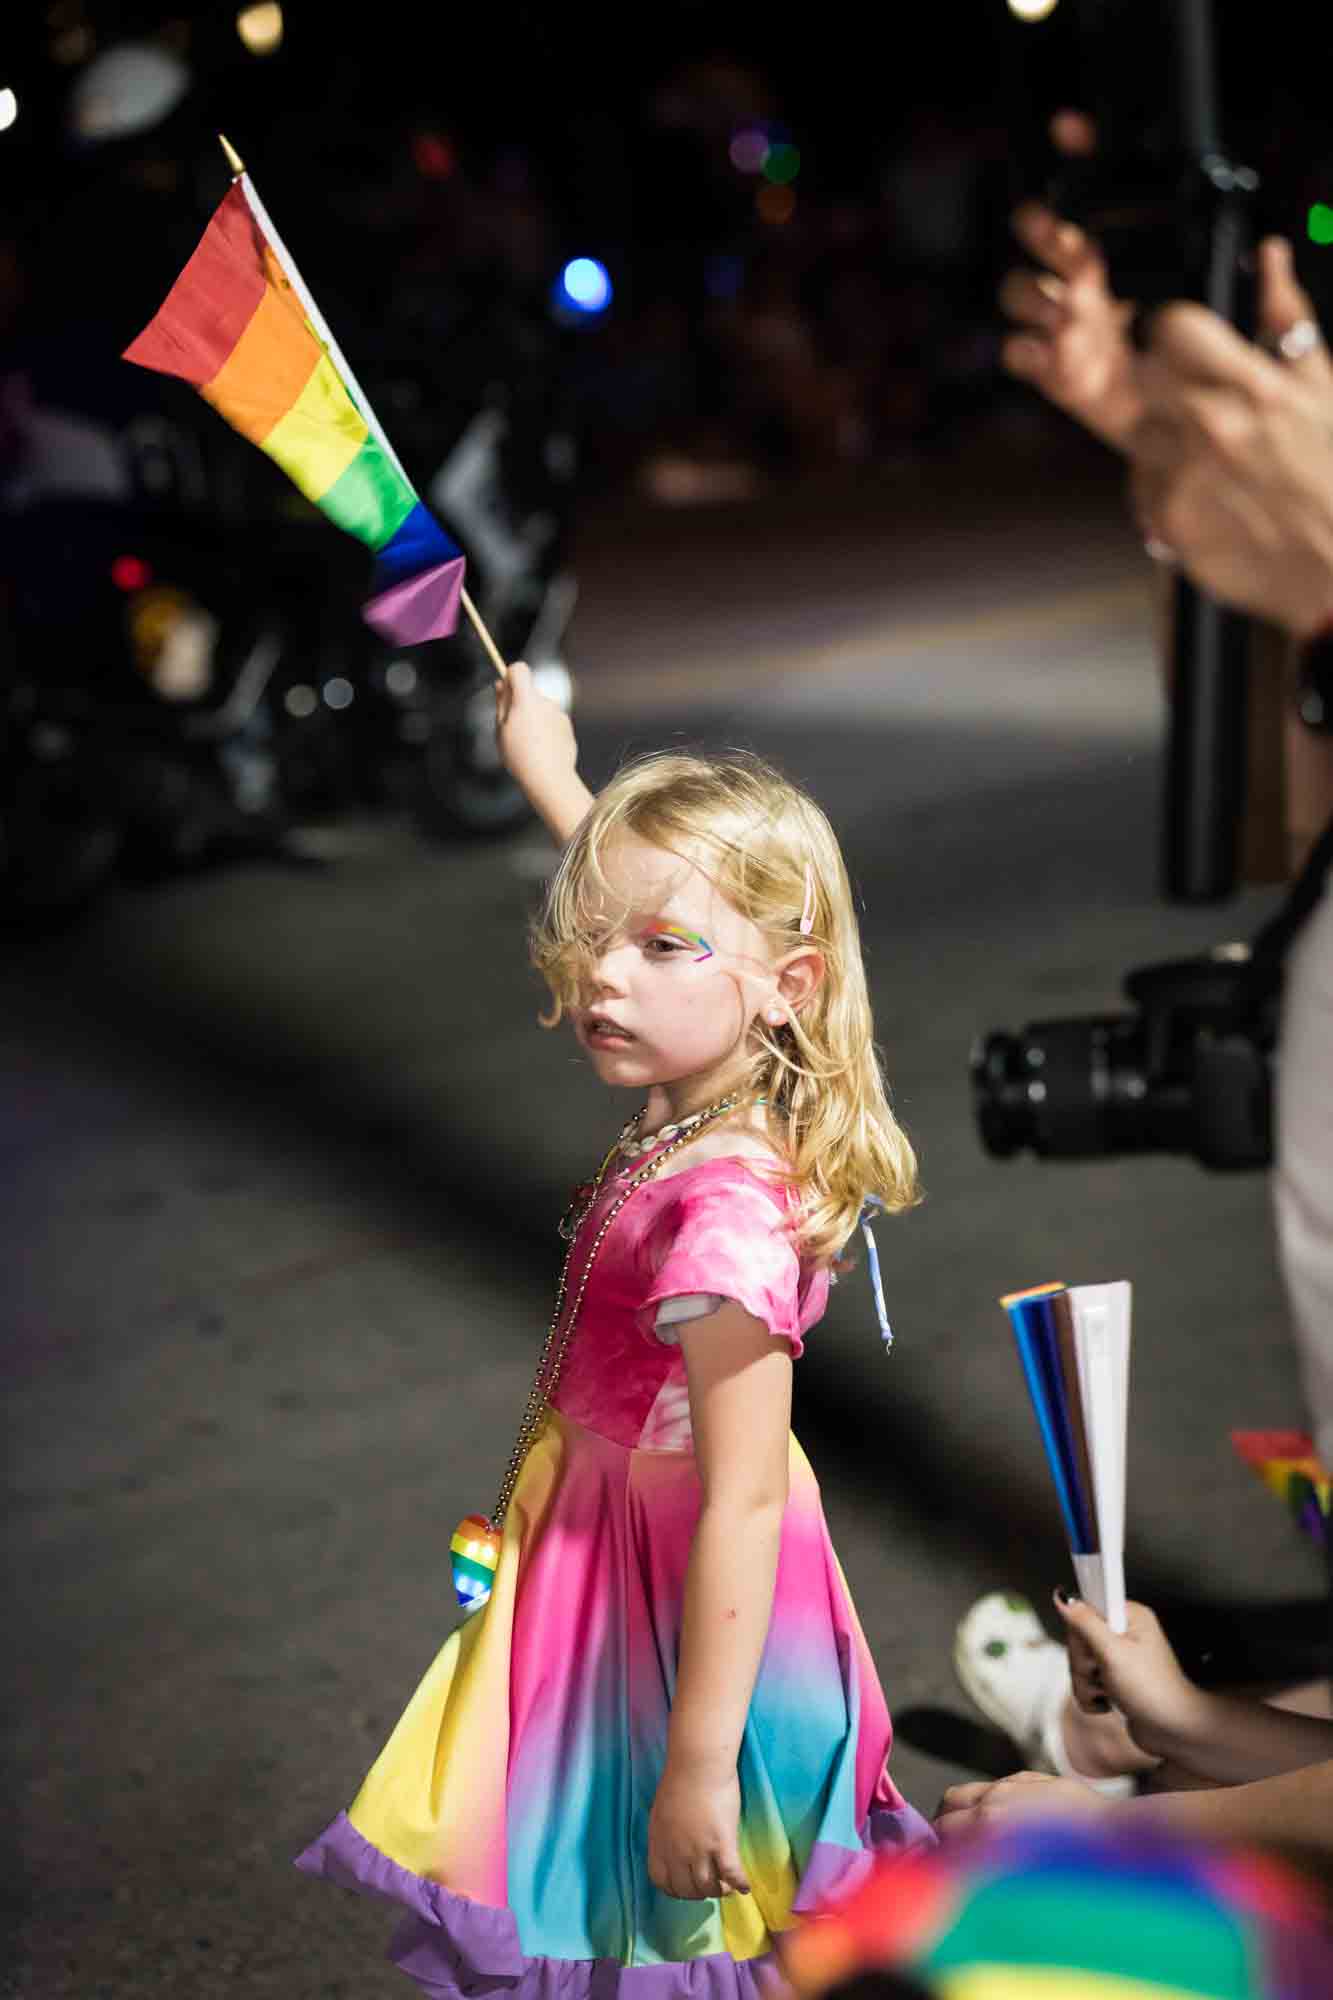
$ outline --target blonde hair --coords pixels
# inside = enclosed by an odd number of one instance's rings
[[[824,956],[825,976],[802,1007],[776,1030],[755,1019],[749,1085],[766,1100],[767,1132],[800,1199],[795,1238],[805,1256],[818,1263],[832,1260],[853,1233],[866,1196],[877,1196],[887,1210],[900,1210],[919,1201],[914,1150],[893,1114],[879,1060],[851,889],[835,833],[818,805],[764,760],[744,751],[717,756],[664,752],[640,757],[622,768],[601,793],[565,849],[532,933],[532,959],[553,994],[554,1008],[542,1025],[554,1026],[583,990],[611,893],[602,862],[608,842],[625,833],[697,863],[731,905],[764,933],[776,956],[808,942]],[[813,892],[813,923],[807,937],[800,929],[809,884]]]

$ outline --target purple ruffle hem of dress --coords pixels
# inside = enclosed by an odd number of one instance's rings
[[[725,1952],[683,1961],[626,1967],[615,1960],[530,1957],[523,1954],[512,1912],[464,1898],[392,1861],[363,1837],[343,1812],[294,1860],[297,1869],[357,1891],[383,1896],[407,1911],[389,1941],[386,1958],[413,1979],[429,2000],[469,2000],[500,1991],[516,2000],[772,2000],[774,1955],[738,1961]],[[880,1855],[936,1844],[936,1835],[921,1814],[907,1804],[871,1811],[859,1851],[821,1842],[813,1850],[792,1908],[799,1914],[856,1887]]]

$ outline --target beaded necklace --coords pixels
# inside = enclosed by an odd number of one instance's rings
[[[456,1593],[465,1612],[477,1609],[488,1600],[501,1545],[503,1520],[527,1454],[548,1409],[577,1321],[596,1257],[613,1223],[635,1190],[655,1175],[671,1156],[739,1106],[741,1094],[733,1092],[677,1125],[663,1127],[647,1144],[660,1145],[668,1133],[674,1133],[655,1156],[629,1178],[601,1221],[586,1258],[572,1307],[560,1332],[571,1262],[578,1232],[595,1205],[610,1166],[630,1133],[637,1133],[644,1112],[629,1122],[607,1153],[593,1181],[579,1186],[560,1227],[568,1245],[558,1281],[554,1311],[506,1471],[491,1514],[465,1516],[451,1539],[451,1563]]]

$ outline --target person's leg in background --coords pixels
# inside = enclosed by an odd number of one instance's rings
[[[1333,897],[1326,882],[1323,894],[1293,944],[1287,959],[1279,1050],[1276,1110],[1276,1157],[1273,1196],[1281,1264],[1305,1386],[1306,1400],[1317,1450],[1325,1465],[1333,1468]]]

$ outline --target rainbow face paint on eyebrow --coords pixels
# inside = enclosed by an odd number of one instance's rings
[[[693,962],[701,962],[714,956],[713,948],[706,939],[676,924],[657,919],[645,926],[643,935],[648,936],[670,936],[679,939],[696,948],[697,954]]]

